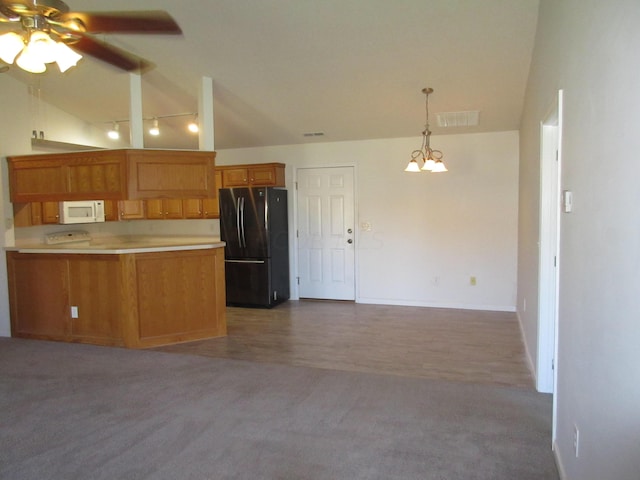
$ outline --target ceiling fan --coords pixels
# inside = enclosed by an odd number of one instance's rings
[[[81,54],[87,54],[128,72],[145,72],[154,65],[146,60],[131,53],[100,40],[91,35],[97,33],[175,34],[183,33],[172,17],[166,11],[121,11],[99,12],[74,12],[61,0],[0,0],[0,28],[2,23],[21,24],[20,32],[11,32],[0,36],[0,58],[9,65],[15,60],[18,66],[32,73],[41,73],[46,70],[45,63],[57,62],[60,70],[64,71],[74,65],[81,58]]]

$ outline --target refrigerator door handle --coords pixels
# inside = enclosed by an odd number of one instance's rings
[[[240,230],[240,206],[241,198],[238,198],[238,200],[236,204],[236,225],[238,242],[240,245],[241,248],[242,246],[242,242]]]
[[[241,222],[240,220],[241,227],[242,245],[245,249],[246,248],[245,227],[244,209],[245,205],[245,198],[241,196]]]
[[[263,264],[266,262],[263,260],[225,260],[225,263],[233,263],[252,264]]]

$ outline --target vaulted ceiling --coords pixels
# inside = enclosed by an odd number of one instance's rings
[[[167,10],[184,30],[182,36],[101,34],[99,38],[154,62],[156,67],[143,75],[143,117],[164,116],[198,111],[198,88],[204,75],[214,80],[215,149],[317,142],[420,136],[425,120],[423,86],[435,89],[429,100],[432,131],[436,134],[511,130],[518,129],[537,22],[538,0],[279,0],[68,0],[69,8],[76,11],[139,10]],[[112,121],[129,118],[129,74],[87,56],[76,67],[61,75],[54,66],[45,74],[27,74],[12,66],[8,74],[34,87],[42,99],[107,131]],[[161,118],[162,136],[145,138],[145,146],[159,148],[198,148],[197,137],[185,131],[186,117]],[[434,118],[438,112],[480,110],[480,124],[476,127],[438,128]],[[304,133],[323,132],[323,136],[304,137]]]

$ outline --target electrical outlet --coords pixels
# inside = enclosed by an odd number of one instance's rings
[[[573,443],[575,456],[577,459],[579,456],[579,431],[578,427],[574,423],[574,439]]]
[[[526,298],[524,298],[523,301],[523,312],[526,312]]]
[[[72,318],[76,319],[80,317],[78,317],[78,307],[76,306],[71,306],[71,318]]]
[[[475,276],[471,276],[470,279],[470,284],[471,286],[475,286],[477,283],[476,277]]]

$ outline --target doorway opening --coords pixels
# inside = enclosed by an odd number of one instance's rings
[[[553,412],[552,443],[556,435],[557,382],[558,306],[560,223],[561,155],[562,119],[562,90],[560,90],[547,115],[541,124],[541,141],[540,222],[539,285],[538,313],[537,391],[553,394]]]

